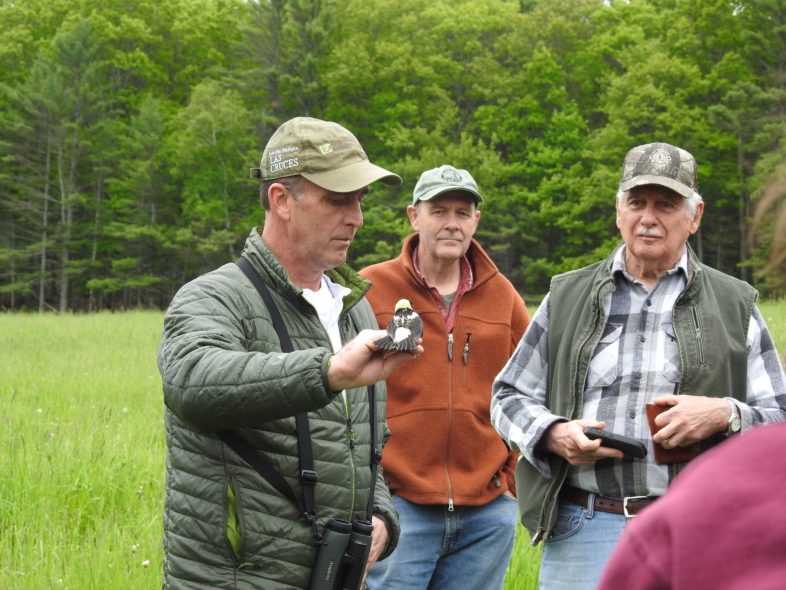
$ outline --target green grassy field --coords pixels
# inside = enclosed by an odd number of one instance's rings
[[[69,590],[160,588],[162,556],[162,508],[165,445],[162,419],[163,409],[160,380],[154,361],[163,314],[156,312],[130,312],[118,314],[72,315],[40,315],[0,314],[0,460],[0,588],[7,590],[65,589]],[[539,549],[530,547],[523,531],[515,549],[505,589],[528,590],[536,587]],[[781,352],[786,346],[786,301],[761,303],[761,308]]]

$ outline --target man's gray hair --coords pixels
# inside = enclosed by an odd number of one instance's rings
[[[690,197],[684,198],[686,203],[688,216],[690,220],[695,216],[698,204],[704,200],[697,191],[693,190]],[[630,191],[618,191],[616,197],[617,205],[621,202]]]
[[[268,193],[270,186],[275,183],[283,185],[293,196],[297,201],[305,190],[304,185],[304,178],[298,174],[292,176],[279,178],[275,179],[263,180],[260,185],[260,199],[265,211],[270,211],[270,203]]]

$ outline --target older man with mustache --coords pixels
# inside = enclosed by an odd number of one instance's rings
[[[544,541],[540,574],[541,589],[594,589],[610,554],[631,517],[657,500],[689,460],[730,436],[759,424],[786,419],[785,378],[773,341],[755,303],[758,293],[748,284],[702,264],[686,241],[699,227],[705,205],[697,190],[697,167],[691,153],[663,142],[634,147],[626,156],[616,204],[618,226],[623,242],[606,260],[553,278],[550,291],[504,370],[495,379],[492,397],[492,423],[509,444],[523,453],[516,474],[522,520],[535,542]],[[591,440],[583,430],[591,426],[645,443],[648,453],[643,459],[628,456],[596,437]]]

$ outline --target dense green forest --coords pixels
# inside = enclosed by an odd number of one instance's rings
[[[257,183],[248,178],[268,137],[282,121],[300,114],[342,122],[358,136],[372,159],[405,177],[401,189],[374,188],[364,208],[365,223],[350,251],[355,267],[394,256],[409,227],[403,210],[421,170],[446,163],[471,170],[486,197],[478,237],[522,293],[544,293],[550,276],[605,256],[617,239],[613,204],[624,155],[635,144],[664,140],[690,150],[699,162],[699,189],[707,203],[703,224],[693,243],[704,262],[752,282],[767,295],[784,294],[786,117],[786,3],[781,0],[212,0],[0,0],[0,309],[75,310],[165,306],[181,283],[238,256],[250,227],[263,223]]]

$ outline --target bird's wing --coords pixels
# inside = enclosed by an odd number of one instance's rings
[[[388,334],[386,336],[375,341],[374,343],[379,349],[384,350],[392,350],[396,348],[396,346],[392,338]]]
[[[419,315],[414,317],[409,327],[413,340],[416,340],[422,336],[423,332],[423,323],[422,319]]]

